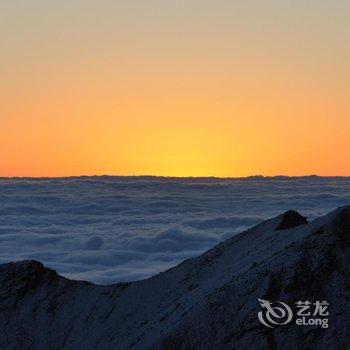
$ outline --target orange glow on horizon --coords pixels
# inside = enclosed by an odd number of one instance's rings
[[[254,10],[222,0],[215,6],[205,2],[199,16],[195,10],[198,2],[190,0],[187,7],[153,1],[159,12],[147,12],[143,4],[141,10],[103,0],[105,7],[77,1],[74,5],[64,0],[61,6],[28,0],[32,5],[16,7],[9,2],[0,5],[0,22],[2,26],[0,57],[0,150],[0,176],[32,176],[111,175],[209,176],[230,177],[256,175],[350,175],[350,95],[349,46],[344,44],[348,38],[349,4],[339,0],[320,7],[317,13],[306,5],[296,4],[288,9],[271,0],[270,8],[262,11],[260,7]]]

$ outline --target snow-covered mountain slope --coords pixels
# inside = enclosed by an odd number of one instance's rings
[[[105,286],[65,279],[36,261],[25,261],[0,265],[0,349],[7,349],[241,349],[344,349],[350,346],[348,339],[350,325],[350,206],[345,206],[310,223],[297,213],[291,211],[260,224],[220,244],[198,257],[187,260],[175,267],[151,278],[141,281]],[[294,323],[270,329],[259,322],[257,315],[261,308],[257,299],[280,300],[290,305],[299,300],[325,300],[330,303],[329,328],[322,328],[318,326],[298,326]]]

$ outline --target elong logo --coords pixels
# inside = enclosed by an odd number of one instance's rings
[[[320,326],[323,328],[328,328],[328,321],[329,311],[327,311],[329,304],[327,301],[316,301],[312,303],[311,301],[298,301],[294,304],[298,310],[295,312],[296,318],[294,323],[298,326]],[[263,325],[269,328],[285,325],[291,322],[293,318],[293,312],[290,306],[281,301],[273,301],[257,298],[263,310],[258,313],[258,319]]]
[[[258,313],[258,317],[261,323],[266,326],[273,329],[275,325],[283,325],[287,324],[291,321],[293,317],[293,313],[290,307],[286,304],[280,301],[270,302],[272,301],[262,299],[258,299],[263,310]]]

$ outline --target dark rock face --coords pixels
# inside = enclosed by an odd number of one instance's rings
[[[282,219],[276,230],[283,230],[293,228],[308,223],[307,218],[301,215],[297,212],[293,210],[290,210],[283,214]]]
[[[51,284],[54,280],[59,278],[58,274],[53,270],[44,267],[40,262],[27,260],[29,261],[23,261],[16,263],[11,263],[0,265],[0,276],[1,292],[0,296],[4,297],[3,293],[5,292],[14,299],[19,300],[45,282]],[[16,288],[11,288],[12,286],[13,280],[16,280]]]

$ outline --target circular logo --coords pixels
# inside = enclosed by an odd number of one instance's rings
[[[277,325],[283,325],[287,324],[291,321],[293,317],[293,313],[291,309],[287,304],[280,301],[273,301],[258,299],[261,306],[264,309],[258,313],[258,317],[260,322],[267,327],[273,328]]]

